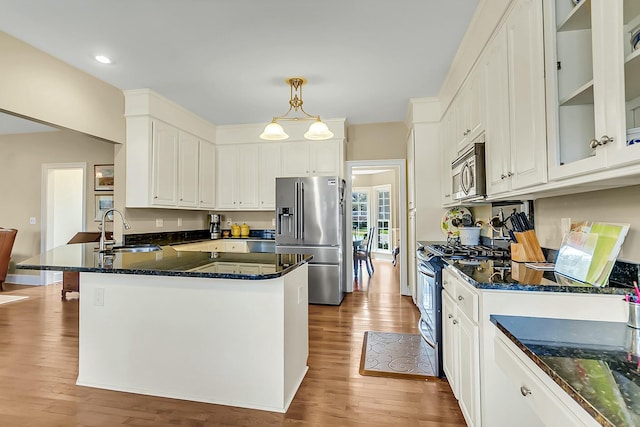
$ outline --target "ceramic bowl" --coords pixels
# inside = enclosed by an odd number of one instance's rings
[[[633,51],[634,50],[640,49],[640,28],[637,28],[632,34],[631,40],[630,40],[632,47]]]
[[[627,130],[627,139],[626,144],[627,146],[632,145],[640,145],[640,127],[636,127],[638,128],[632,128]]]

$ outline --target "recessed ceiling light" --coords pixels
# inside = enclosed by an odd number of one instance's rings
[[[96,61],[97,61],[104,64],[110,64],[112,61],[107,56],[101,55],[97,55],[94,57]]]

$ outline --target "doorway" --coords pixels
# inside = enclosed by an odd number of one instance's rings
[[[387,262],[391,265],[394,258],[394,249],[399,247],[400,255],[396,256],[400,279],[398,292],[402,295],[411,295],[407,280],[406,245],[407,241],[406,196],[406,182],[405,159],[390,160],[346,161],[346,171],[347,231],[353,235],[360,236],[374,228],[373,236],[372,253],[374,258]],[[350,269],[347,291],[352,292],[354,287],[355,275],[354,267]],[[353,251],[349,251],[347,258],[348,265],[353,267]],[[364,271],[361,275],[368,277]]]
[[[58,246],[66,244],[76,233],[85,229],[86,219],[86,192],[85,188],[86,178],[86,163],[74,163],[70,164],[43,164],[42,168],[41,233],[41,253]],[[62,272],[42,271],[41,278],[43,284],[56,283],[62,281]]]

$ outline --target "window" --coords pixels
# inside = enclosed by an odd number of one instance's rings
[[[391,237],[391,231],[390,227],[391,223],[390,188],[390,186],[375,187],[377,203],[377,209],[376,232],[377,236],[376,245],[376,250],[383,251],[390,251],[392,246]]]
[[[369,192],[366,190],[354,188],[352,192],[352,232],[354,236],[364,238],[368,232],[369,224]]]

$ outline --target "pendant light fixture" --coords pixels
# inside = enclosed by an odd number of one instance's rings
[[[278,122],[281,121],[291,121],[312,120],[313,122],[310,126],[304,137],[311,140],[324,140],[332,138],[335,135],[330,131],[325,123],[321,121],[320,116],[314,116],[307,113],[303,108],[302,87],[307,81],[304,77],[293,77],[285,80],[290,86],[290,98],[289,102],[290,106],[289,110],[283,115],[274,117],[271,123],[266,126],[263,132],[260,136],[261,139],[270,140],[283,140],[289,138],[289,136]],[[304,116],[288,117],[291,112],[298,112],[298,109]]]

